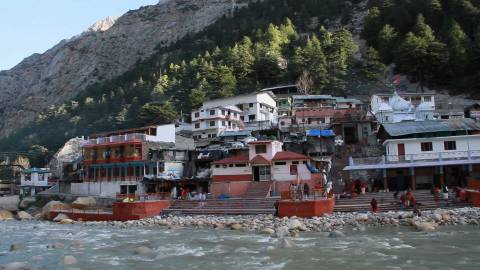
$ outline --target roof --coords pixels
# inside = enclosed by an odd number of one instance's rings
[[[274,141],[268,140],[265,140],[261,141],[257,141],[249,142],[248,144],[254,145],[261,144],[269,144],[273,142]]]
[[[218,136],[220,137],[224,137],[235,136],[251,136],[251,131],[249,130],[244,130],[240,131],[226,131],[222,134]]]
[[[150,125],[152,126],[147,126],[135,128],[127,129],[112,131],[102,132],[91,134],[90,138],[106,137],[116,135],[121,135],[129,133],[145,133],[143,132],[149,129],[155,129],[162,125]]]
[[[414,121],[407,121],[396,123],[386,123],[381,126],[390,136],[402,136],[412,134],[430,133],[437,132],[462,131],[468,130],[469,131],[480,131],[480,124],[475,122],[473,119],[464,118],[466,119],[455,119],[443,121],[436,120]]]
[[[281,152],[277,152],[273,158],[272,160],[275,161],[294,160],[305,160],[310,158],[307,156],[293,152],[287,151],[283,151]]]
[[[405,92],[397,92],[398,95],[401,96],[431,96],[436,94],[434,93],[421,93]],[[396,93],[377,93],[378,94],[373,94],[376,96],[392,96]]]
[[[310,100],[325,99],[336,100],[336,98],[335,98],[330,95],[293,95],[292,97],[295,101],[295,99],[306,100]]]
[[[230,157],[220,160],[214,162],[212,163],[216,165],[231,164],[242,164],[249,163],[249,157],[247,152],[246,154],[242,154]]]
[[[271,162],[265,158],[261,155],[256,155],[252,160],[251,158],[250,163],[253,165],[271,165]]]
[[[48,168],[37,168],[33,167],[35,168],[26,169],[22,172],[27,173],[49,173],[50,171],[50,169]]]
[[[338,97],[333,97],[336,99],[337,103],[350,103],[359,104],[363,104],[363,102],[357,99],[350,98]]]
[[[361,114],[361,111],[357,109],[340,109],[328,108],[325,108],[321,109],[296,110],[295,114],[296,117],[328,117],[343,118],[347,118],[352,117],[352,116]]]
[[[335,136],[335,134],[332,129],[331,131],[330,129],[324,130],[313,129],[311,130],[307,130],[306,134],[308,135],[306,136],[324,137],[331,137]]]

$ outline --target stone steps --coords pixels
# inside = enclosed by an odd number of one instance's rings
[[[251,182],[248,187],[246,192],[243,197],[246,198],[264,198],[268,197],[269,194],[271,189],[272,182],[270,181],[264,181],[260,182]]]
[[[181,215],[192,214],[200,214],[205,215],[209,214],[214,215],[246,215],[269,214],[275,214],[275,209],[274,204],[276,200],[266,199],[241,198],[237,199],[219,200],[215,199],[203,201],[174,201],[169,208],[165,209],[161,214],[177,214]]]

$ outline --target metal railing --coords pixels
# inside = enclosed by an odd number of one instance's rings
[[[138,140],[145,141],[147,135],[145,134],[137,133],[133,133],[131,134],[119,135],[107,137],[102,137],[94,139],[90,139],[85,142],[84,145],[95,145],[109,143],[121,142],[125,142],[134,140]]]
[[[476,160],[480,159],[480,150],[473,150],[469,151],[452,151],[448,152],[426,153],[403,155],[389,155],[370,157],[354,158],[350,158],[349,163],[350,166],[359,165],[365,165],[388,164],[397,164],[419,162],[423,161],[427,162],[459,160]]]

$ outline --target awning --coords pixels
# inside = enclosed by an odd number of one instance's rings
[[[335,134],[332,129],[323,130],[314,129],[310,130],[307,130],[306,133],[307,136],[322,137],[334,137],[335,135]]]

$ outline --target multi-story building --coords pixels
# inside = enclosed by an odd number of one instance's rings
[[[214,196],[224,193],[233,196],[243,196],[251,182],[271,182],[272,191],[277,192],[288,191],[290,184],[299,182],[308,184],[312,191],[316,186],[321,185],[321,175],[310,164],[310,158],[306,156],[296,153],[282,150],[283,143],[278,141],[257,141],[249,143],[248,153],[238,154],[238,155],[213,162],[212,171],[212,178],[211,189]]]
[[[374,171],[379,170],[383,172],[384,186],[390,189],[425,188],[446,186],[461,186],[466,176],[473,173],[480,173],[480,125],[471,119],[455,119],[442,121],[438,120],[431,120],[410,122],[388,123],[381,125],[379,132],[379,137],[383,144],[386,153],[382,156],[358,158],[351,158],[349,165],[344,170],[351,171]]]
[[[242,130],[246,129],[253,130],[269,129],[276,125],[277,117],[277,110],[275,96],[269,91],[264,92],[254,93],[231,97],[206,101],[201,108],[192,112],[192,130],[194,139],[209,139],[217,137],[225,132]]]
[[[43,191],[51,187],[53,185],[49,181],[51,174],[49,168],[30,168],[25,170],[21,172],[20,190],[21,196],[33,196],[38,193]]]
[[[287,116],[291,116],[292,114],[292,96],[294,95],[298,95],[298,89],[297,85],[280,85],[282,86],[278,86],[266,88],[261,90],[261,92],[271,92],[275,95],[276,99],[278,115],[280,117]]]
[[[392,94],[376,94],[371,97],[371,111],[379,123],[394,123],[404,121],[412,121],[435,120],[435,98],[434,94],[416,93],[399,93],[395,92]]]
[[[167,173],[167,166],[160,164],[161,160],[153,160],[151,155],[153,150],[164,149],[175,152],[176,146],[177,136],[175,132],[175,125],[171,125],[155,126],[151,126],[133,129],[102,133],[93,135],[83,146],[83,166],[84,174],[82,183],[71,183],[71,193],[78,195],[93,195],[110,197],[114,197],[119,194],[126,195],[137,195],[146,194],[142,182],[146,176],[161,175]],[[189,147],[193,148],[193,140],[190,139],[190,143],[185,143],[178,152],[183,152],[185,147]]]

